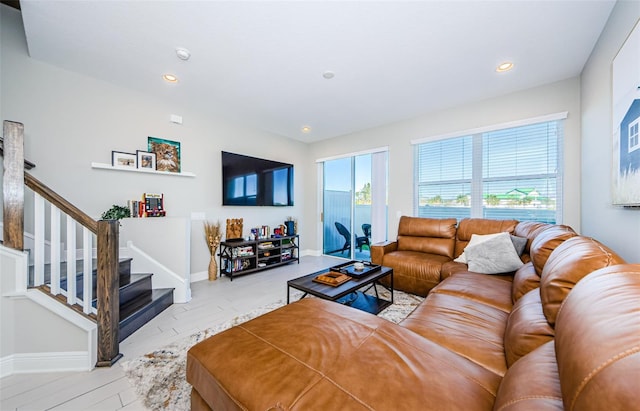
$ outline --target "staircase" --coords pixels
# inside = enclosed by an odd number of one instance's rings
[[[173,304],[173,288],[152,289],[152,273],[131,273],[131,258],[124,258],[119,260],[118,268],[119,278],[119,334],[118,342],[121,342],[160,313]],[[76,260],[76,297],[83,301],[83,289],[84,275],[83,271],[84,261]],[[92,307],[97,308],[96,290],[97,278],[97,260],[93,259],[92,264],[92,281],[93,287],[91,295]],[[51,264],[45,264],[45,284],[41,286],[45,292],[50,293]],[[29,287],[34,287],[34,266],[29,267]],[[60,289],[66,292],[68,288],[66,275],[60,279]],[[67,263],[63,261],[60,265],[60,273],[67,273]],[[89,314],[90,318],[96,319],[95,314]],[[78,312],[82,311],[81,307],[77,307]],[[61,294],[59,298],[65,298]]]
[[[119,259],[119,223],[114,220],[96,220],[29,173],[24,171],[36,166],[24,159],[24,124],[5,120],[0,154],[3,158],[3,248],[15,250],[9,254],[16,267],[16,282],[12,286],[11,296],[27,297],[33,301],[39,300],[42,292],[81,314],[78,323],[89,338],[85,357],[93,366],[110,367],[122,357],[118,347],[120,342],[173,303],[173,289],[151,289],[151,274],[131,274],[131,259]],[[29,195],[33,206],[32,217],[33,227],[33,268],[27,269],[27,259],[24,253],[25,188],[30,189]],[[49,310],[58,311],[60,307],[54,304]],[[48,306],[51,301],[46,299],[40,306]],[[37,293],[27,292],[36,289]]]

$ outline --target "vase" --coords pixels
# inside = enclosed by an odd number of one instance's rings
[[[217,278],[217,273],[218,269],[215,256],[215,253],[211,256],[208,268],[208,277],[209,281],[215,281]]]

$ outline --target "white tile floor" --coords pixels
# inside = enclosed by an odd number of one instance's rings
[[[286,281],[339,263],[345,260],[328,257],[303,257],[299,264],[295,263],[258,273],[237,277],[232,282],[225,276],[213,282],[203,281],[192,284],[192,301],[186,304],[174,304],[120,344],[120,352],[125,356],[111,368],[99,368],[89,372],[22,374],[13,375],[0,380],[0,410],[141,410],[145,409],[125,377],[120,362],[132,359],[199,331],[271,302],[281,299],[286,301]]]

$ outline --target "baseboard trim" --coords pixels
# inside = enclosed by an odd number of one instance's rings
[[[201,271],[203,272],[191,273],[190,276],[190,281],[191,283],[205,280],[208,280],[208,271]]]
[[[58,372],[81,371],[89,371],[94,367],[90,362],[90,356],[88,352],[78,351],[72,352],[58,352],[36,353],[19,353],[0,358],[0,378],[14,374],[31,373]]]

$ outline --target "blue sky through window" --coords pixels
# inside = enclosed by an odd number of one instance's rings
[[[324,164],[324,182],[325,190],[338,191],[351,191],[351,157],[323,162]],[[356,191],[361,189],[365,184],[371,180],[371,154],[356,156],[356,164],[355,187]]]

